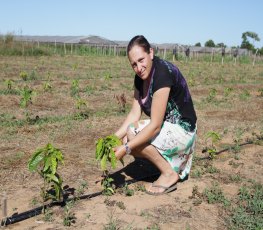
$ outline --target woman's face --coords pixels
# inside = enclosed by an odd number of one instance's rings
[[[144,80],[148,78],[150,74],[152,66],[152,60],[154,55],[152,47],[150,50],[150,53],[145,52],[143,48],[137,45],[136,45],[132,47],[133,48],[129,51],[128,56],[129,60],[132,67],[135,72],[140,78]]]

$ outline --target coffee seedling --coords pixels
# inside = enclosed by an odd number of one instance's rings
[[[99,138],[96,143],[96,160],[99,161],[100,161],[101,169],[104,171],[108,170],[107,169],[107,162],[110,162],[112,168],[115,169],[117,164],[117,160],[115,154],[115,153],[113,150],[114,147],[121,145],[121,141],[117,136],[113,135],[110,135],[104,138]]]
[[[114,192],[114,188],[112,187],[113,179],[109,177],[109,173],[107,165],[110,163],[112,169],[115,169],[117,164],[117,159],[114,152],[113,148],[119,145],[121,145],[121,141],[117,136],[113,135],[110,135],[104,138],[99,138],[96,143],[96,160],[100,162],[101,169],[103,170],[103,178],[101,182],[101,184],[103,188],[103,193],[106,195],[112,195]]]
[[[31,104],[32,102],[33,97],[37,94],[34,91],[27,86],[26,86],[21,90],[20,91],[21,98],[20,101],[20,105],[22,108],[26,108],[30,102]]]
[[[204,152],[208,152],[211,159],[213,159],[217,151],[216,147],[215,146],[216,143],[220,140],[221,140],[221,138],[220,134],[214,131],[208,131],[205,135],[205,139],[207,142],[210,138],[211,145],[210,143],[210,146],[205,148],[206,149],[202,151]]]
[[[79,97],[79,90],[80,92],[79,85],[79,80],[75,80],[77,79],[73,80],[72,79],[71,88],[71,96],[74,97]]]
[[[20,78],[22,78],[22,80],[27,81],[28,80],[28,76],[27,72],[23,71],[21,72],[20,73]]]
[[[8,92],[10,89],[11,91],[14,81],[10,79],[6,80],[5,79],[4,83],[7,87]]]
[[[35,172],[34,171],[38,172],[43,179],[43,187],[41,188],[42,192],[41,193],[43,200],[43,202],[47,201],[48,199],[52,199],[58,201],[60,201],[62,197],[62,190],[63,192],[62,184],[62,180],[60,176],[58,175],[57,170],[59,162],[63,163],[63,155],[61,151],[53,146],[52,144],[48,144],[43,148],[41,148],[35,151],[28,163],[28,167],[31,172]]]

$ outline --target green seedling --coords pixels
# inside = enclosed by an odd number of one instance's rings
[[[114,180],[114,179],[110,177],[108,171],[106,171],[101,182],[101,184],[103,188],[103,194],[109,196],[113,195],[115,192],[115,188],[113,184]]]
[[[20,78],[22,78],[22,80],[27,81],[28,80],[28,76],[27,72],[23,71],[21,72],[20,73]]]
[[[6,80],[5,80],[4,84],[8,87],[7,88],[8,91],[12,90],[12,88],[14,81],[10,79]]]
[[[217,90],[215,88],[211,88],[213,89],[210,89],[208,97],[206,98],[207,102],[210,102],[215,101],[216,96],[217,94]]]
[[[28,167],[31,172],[38,172],[39,174],[43,179],[43,187],[40,189],[42,190],[41,195],[43,199],[43,202],[47,201],[48,199],[52,199],[58,201],[60,201],[62,197],[62,190],[63,192],[62,183],[62,179],[57,172],[57,170],[59,163],[63,163],[63,155],[61,151],[53,146],[52,144],[48,144],[43,148],[41,148],[35,151],[32,156],[28,163]]]
[[[72,68],[74,71],[77,70],[78,66],[78,63],[74,63],[72,66]]]
[[[20,91],[21,98],[20,101],[20,106],[23,108],[27,107],[29,103],[32,103],[33,96],[36,94],[34,91],[27,86],[26,86],[21,90]]]
[[[74,97],[78,97],[79,95],[79,80],[75,80],[77,79],[73,80],[72,79],[71,88],[71,96]]]
[[[225,197],[223,192],[221,188],[220,188],[218,183],[213,183],[211,187],[209,188],[205,188],[204,192],[203,190],[203,195],[206,200],[209,204],[220,203],[225,204],[223,205],[228,206],[230,205],[230,201]]]
[[[53,217],[54,214],[51,208],[48,208],[45,210],[44,221],[48,222],[52,222],[54,219],[54,215]]]
[[[224,88],[224,96],[226,97],[231,96],[229,95],[233,92],[233,88],[229,87],[225,87],[227,88]]]
[[[127,196],[133,196],[134,194],[134,190],[129,188],[128,184],[126,182],[123,188],[122,187],[122,192]]]
[[[250,93],[247,89],[243,89],[240,95],[239,96],[241,100],[246,100],[252,95]]]
[[[35,67],[31,72],[29,78],[29,80],[36,80],[37,79],[37,75],[36,70],[37,67]]]
[[[76,100],[75,107],[79,110],[83,108],[87,108],[87,104],[84,99],[83,99],[79,97],[77,97]]]
[[[52,88],[52,86],[49,81],[48,81],[44,83],[43,86],[43,90],[46,92],[51,90]]]
[[[205,140],[208,141],[209,139],[211,143],[210,144],[208,147],[206,147],[205,151],[207,151],[211,159],[213,159],[215,154],[216,154],[217,150],[215,146],[216,143],[220,140],[221,140],[221,137],[219,133],[212,131],[208,131],[205,136]]]
[[[74,203],[73,201],[68,201],[70,202],[66,202],[66,204],[64,208],[63,219],[63,225],[66,226],[70,226],[76,222],[75,220],[76,220],[75,214],[71,211],[72,207],[73,209]]]
[[[112,77],[110,73],[106,73],[104,76],[104,80],[106,81],[110,81],[111,78],[112,80]]]
[[[104,138],[99,138],[96,143],[96,160],[99,161],[100,161],[101,169],[104,171],[108,170],[107,169],[107,162],[110,162],[112,169],[115,169],[117,164],[117,160],[115,154],[115,153],[113,150],[114,147],[121,145],[121,141],[117,136],[113,135],[110,135]]]
[[[241,151],[241,145],[242,137],[244,133],[244,132],[245,131],[240,128],[238,128],[235,132],[235,137],[233,139],[234,143],[235,143],[233,147],[230,149],[235,153],[237,153]]]
[[[103,179],[101,182],[101,184],[103,188],[103,193],[107,195],[111,195],[114,193],[114,189],[112,186],[113,179],[109,177],[109,170],[108,163],[110,163],[112,169],[115,169],[117,165],[117,159],[114,152],[113,148],[117,146],[121,145],[121,141],[117,136],[113,135],[109,135],[104,138],[99,138],[96,143],[96,160],[100,162],[100,165],[103,172]]]

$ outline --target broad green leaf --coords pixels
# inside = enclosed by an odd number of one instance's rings
[[[50,157],[51,163],[51,170],[52,174],[55,174],[57,169],[57,161],[56,156],[52,155],[51,159]]]
[[[96,152],[95,157],[96,155],[96,160],[100,161],[102,170],[106,170],[107,168],[107,162],[110,162],[113,169],[116,168],[117,164],[117,160],[115,154],[113,150],[113,148],[119,145],[121,145],[121,141],[117,136],[113,134],[114,135],[109,135],[104,138],[99,138],[96,143]]]
[[[115,153],[111,148],[110,154],[111,154],[110,160],[111,162],[111,166],[114,170],[115,169],[117,165],[117,161]]]
[[[106,189],[106,190],[110,192],[112,194],[114,194],[114,192],[113,188],[109,187]]]
[[[100,163],[101,163],[101,168],[104,172],[107,168],[107,155],[105,154],[102,159]]]
[[[59,180],[57,176],[53,174],[46,174],[45,176],[51,180],[49,181],[52,181],[58,183],[59,183]]]
[[[107,182],[110,183],[114,181],[114,179],[110,177],[108,177]]]
[[[63,159],[64,160],[62,152],[60,150],[56,149],[56,156],[57,160],[63,164],[64,163]]]
[[[43,172],[44,174],[48,172],[49,170],[50,172],[51,164],[51,158],[45,157],[44,166]]]
[[[103,152],[104,146],[104,142],[103,138],[101,138],[97,141],[96,146],[96,159],[99,160]]]
[[[40,150],[36,151],[32,158],[30,159],[28,163],[28,167],[31,172],[34,171],[36,171],[38,164],[44,159],[44,155],[42,149],[38,149]]]

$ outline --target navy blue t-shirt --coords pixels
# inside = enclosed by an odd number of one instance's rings
[[[143,89],[143,80],[139,76],[135,75],[134,85],[139,92],[139,102],[144,113],[150,117],[151,115],[151,107],[153,94],[159,89],[165,87],[169,87],[171,88],[168,101],[164,118],[164,120],[175,124],[178,124],[188,131],[194,131],[197,119],[190,93],[185,79],[177,67],[173,64],[165,60],[159,58],[155,56],[153,60],[153,64],[151,72],[151,80],[146,100],[142,103]]]

